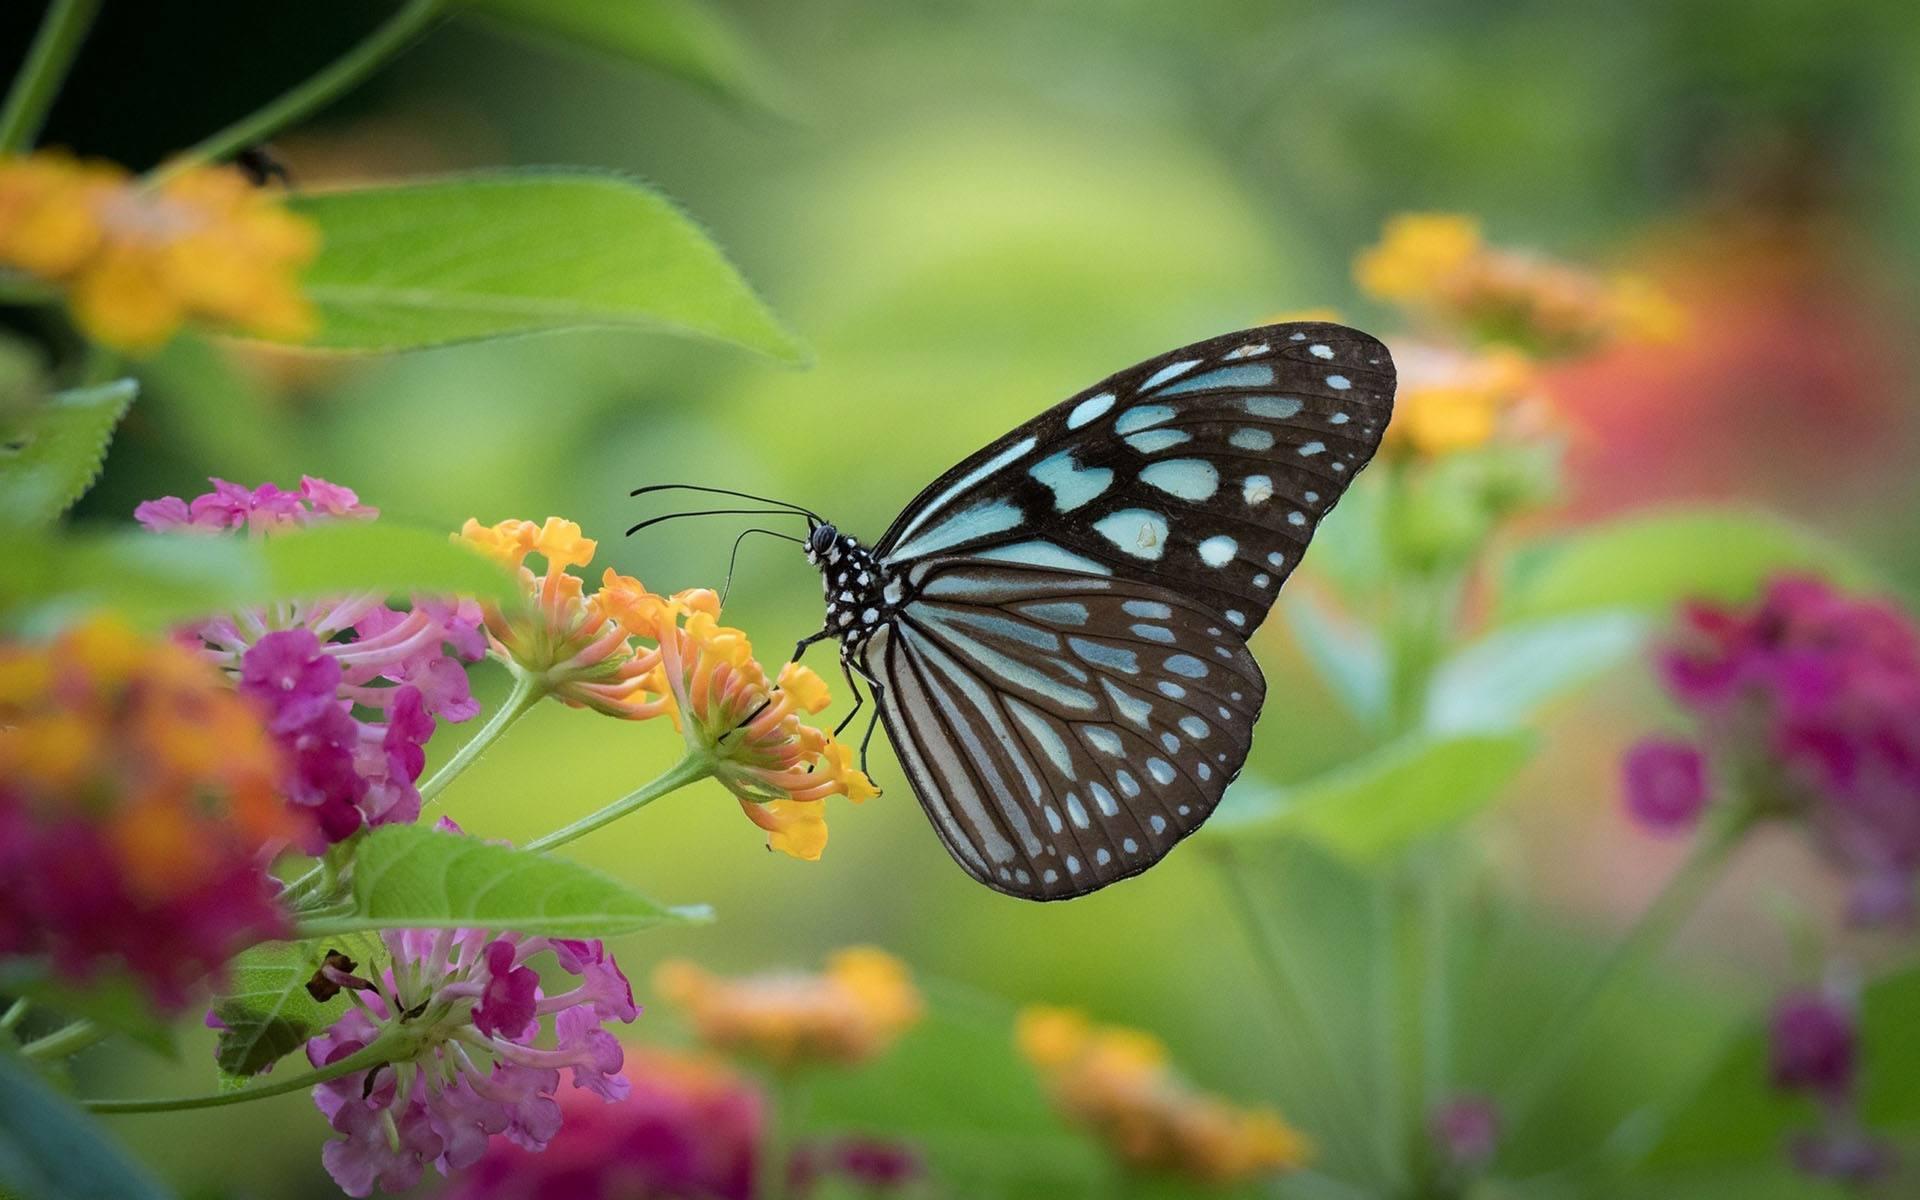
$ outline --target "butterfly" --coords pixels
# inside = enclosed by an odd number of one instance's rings
[[[1247,645],[1323,519],[1378,448],[1391,415],[1396,375],[1387,349],[1371,336],[1333,323],[1283,323],[1232,333],[1183,347],[1123,370],[1035,416],[927,485],[871,548],[809,511],[805,556],[823,575],[826,623],[795,649],[836,638],[849,684],[865,679],[912,788],[949,853],[974,879],[998,891],[1038,901],[1078,897],[1148,869],[1207,819],[1246,760],[1267,686]]]

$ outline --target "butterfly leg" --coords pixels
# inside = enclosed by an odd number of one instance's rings
[[[865,702],[865,698],[859,687],[855,674],[849,662],[843,658],[842,662],[843,674],[854,699],[853,707],[835,728],[833,734],[837,739],[852,722]]]
[[[868,773],[868,748],[880,718],[877,702],[885,686],[857,664],[850,658],[843,658],[842,665],[850,688],[859,696],[856,677],[864,681],[873,694],[877,706],[860,743],[860,768],[863,774]],[[836,736],[850,724],[861,703],[857,702],[853,711],[849,713],[835,732]]]
[[[825,628],[797,642],[793,653],[789,661],[796,662],[801,659],[808,647],[815,643],[834,636],[831,630]]]

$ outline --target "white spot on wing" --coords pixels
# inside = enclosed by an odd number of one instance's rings
[[[1153,454],[1191,440],[1191,434],[1180,430],[1163,429],[1143,432],[1126,437],[1127,444],[1141,454]]]
[[[1186,500],[1203,501],[1215,494],[1219,485],[1219,472],[1213,465],[1205,460],[1188,458],[1165,460],[1150,464],[1140,472],[1142,481],[1164,492]]]
[[[1201,360],[1196,359],[1172,363],[1162,368],[1141,384],[1141,391],[1149,390],[1190,370],[1199,364]]]
[[[1062,451],[1044,459],[1029,469],[1029,475],[1053,491],[1056,509],[1061,512],[1069,512],[1098,497],[1111,485],[1114,472],[1108,468],[1081,468],[1075,465],[1071,451]]]
[[[1114,425],[1115,431],[1123,435],[1134,433],[1162,423],[1172,418],[1175,410],[1171,406],[1163,405],[1141,405],[1129,409],[1116,419]]]
[[[1203,562],[1214,568],[1223,567],[1233,560],[1237,549],[1237,542],[1233,538],[1223,535],[1217,535],[1206,539],[1199,544],[1198,551]]]
[[[1230,444],[1237,448],[1256,452],[1271,449],[1275,441],[1274,434],[1266,429],[1248,427],[1236,430],[1229,438]]]
[[[1309,353],[1315,357],[1327,360],[1333,359],[1333,352],[1330,347],[1322,344],[1316,344],[1309,347]]]
[[[1251,475],[1246,478],[1243,484],[1243,497],[1248,506],[1262,504],[1273,495],[1272,479],[1264,475]]]
[[[1113,406],[1115,399],[1112,393],[1101,393],[1083,401],[1074,408],[1068,417],[1067,424],[1068,429],[1078,429],[1101,416]]]
[[[1095,522],[1094,528],[1118,549],[1135,557],[1157,561],[1164,553],[1168,527],[1165,517],[1147,509],[1126,509],[1109,515]]]
[[[1326,380],[1328,386],[1337,390],[1348,390],[1351,386],[1351,381],[1345,376],[1336,374],[1328,376]]]
[[[1266,396],[1250,396],[1245,401],[1245,406],[1250,413],[1257,416],[1273,419],[1289,419],[1299,414],[1304,406],[1303,400],[1292,397]]]

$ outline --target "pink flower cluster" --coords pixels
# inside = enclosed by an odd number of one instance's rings
[[[1893,1150],[1862,1127],[1858,1116],[1859,1052],[1855,1001],[1846,988],[1831,986],[1799,990],[1783,995],[1775,1004],[1769,1028],[1769,1074],[1775,1088],[1812,1095],[1821,1105],[1820,1129],[1797,1136],[1788,1147],[1795,1164],[1809,1175],[1855,1184],[1868,1183],[1885,1175],[1894,1165]]]
[[[1852,915],[1866,923],[1910,918],[1920,860],[1920,633],[1906,616],[1887,604],[1848,597],[1814,578],[1788,578],[1774,582],[1757,605],[1745,610],[1702,604],[1687,607],[1679,636],[1660,653],[1660,671],[1670,694],[1698,718],[1697,740],[1650,739],[1635,747],[1625,762],[1628,810],[1643,824],[1660,832],[1689,829],[1716,786],[1736,788],[1765,810],[1804,819],[1821,847],[1853,882]]]
[[[307,1055],[316,1068],[342,1060],[392,1032],[402,1036],[412,1055],[320,1084],[313,1090],[316,1104],[338,1136],[323,1149],[323,1164],[339,1186],[352,1197],[411,1189],[431,1162],[442,1174],[478,1163],[496,1134],[529,1151],[541,1151],[563,1126],[557,1094],[563,1070],[570,1073],[573,1086],[614,1102],[629,1095],[621,1045],[602,1025],[611,1020],[630,1022],[639,1015],[628,982],[600,942],[541,938],[472,930],[417,930],[382,934],[394,965],[374,979],[361,979],[334,965],[321,973],[356,1002],[329,1030],[308,1042]],[[529,959],[547,952],[578,984],[557,995],[545,995]],[[535,1045],[551,1017],[552,1048]]]
[[[418,598],[409,609],[393,608],[379,595],[367,594],[214,617],[183,631],[181,636],[235,676],[240,691],[261,705],[289,763],[282,785],[290,804],[312,815],[318,851],[368,826],[413,822],[421,809],[416,783],[425,762],[424,745],[436,729],[436,717],[461,722],[478,713],[461,661],[483,658],[487,648],[478,605]],[[134,514],[154,532],[243,530],[260,535],[339,518],[373,519],[378,511],[362,504],[352,490],[305,476],[297,492],[284,491],[271,483],[249,490],[215,478],[214,491],[187,501],[173,496],[142,503]]]

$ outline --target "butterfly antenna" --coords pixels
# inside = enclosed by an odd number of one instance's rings
[[[775,506],[808,516],[818,523],[825,523],[823,518],[805,507],[790,502],[735,490],[701,485],[672,483],[642,486],[633,490],[629,496],[637,497],[651,493],[672,490],[682,490],[729,496]]]
[[[748,535],[761,534],[804,545],[806,540],[772,530],[761,528],[751,528],[744,531],[736,537],[730,555],[728,567],[720,594],[720,602],[723,608],[729,593],[741,544]]]
[[[638,523],[626,529],[626,535],[630,536],[645,528],[675,519],[720,515],[752,515],[795,516],[804,515],[796,511],[781,509],[715,509],[678,512],[662,515]]]

